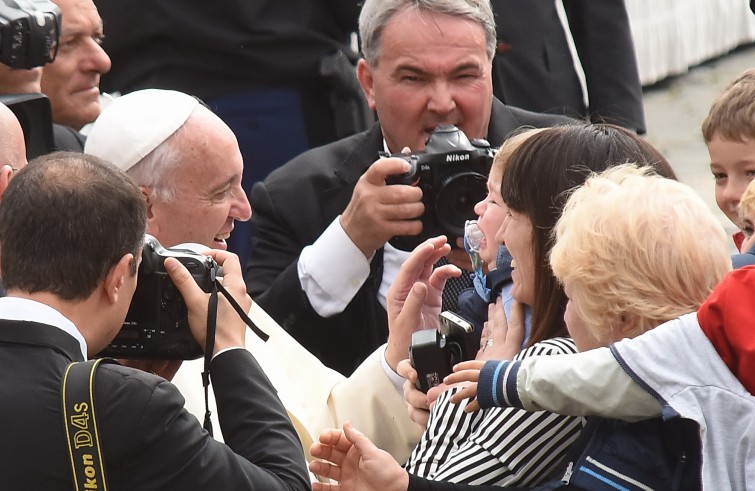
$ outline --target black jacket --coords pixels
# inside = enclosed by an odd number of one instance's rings
[[[347,49],[351,32],[356,31],[360,4],[353,0],[222,0],[215,1],[146,0],[94,0],[103,20],[105,33],[103,47],[112,60],[112,70],[102,77],[101,87],[105,92],[120,91],[125,93],[144,88],[164,88],[182,91],[205,99],[215,96],[258,87],[314,88],[323,83],[319,73],[319,60],[341,48]]]
[[[183,408],[184,400],[175,386],[159,377],[118,365],[103,365],[98,369],[95,385],[95,400],[101,447],[109,490],[276,490],[311,489],[299,440],[274,389],[250,353],[241,349],[227,351],[213,359],[211,369],[220,422],[226,439],[225,445],[214,440],[200,426],[196,418]],[[81,360],[80,346],[74,338],[56,327],[30,322],[0,320],[0,416],[6,423],[0,444],[2,489],[71,490],[73,486],[62,414],[61,381],[66,366],[72,361]]]
[[[370,276],[343,312],[329,318],[322,318],[314,311],[301,287],[297,269],[299,255],[304,247],[313,243],[347,206],[358,179],[377,158],[378,151],[383,150],[383,138],[379,122],[370,130],[306,152],[275,171],[264,181],[253,186],[250,202],[254,211],[252,221],[256,230],[246,276],[248,291],[257,302],[298,341],[328,366],[348,375],[376,348],[387,340],[387,313],[377,300],[377,290],[382,279],[382,250],[374,256]],[[559,116],[538,114],[503,105],[500,101],[494,100],[487,138],[497,148],[511,132],[524,125],[540,127],[566,123],[572,120]]]
[[[555,0],[492,0],[498,36],[498,51],[494,59],[494,92],[505,103],[530,110],[570,115],[574,117],[589,115],[592,121],[615,123],[641,133],[645,133],[645,123],[642,93],[630,24],[624,0],[561,0],[568,18],[568,27],[584,71],[589,101],[589,112],[584,106],[582,88],[576,72],[564,29],[557,12]]]

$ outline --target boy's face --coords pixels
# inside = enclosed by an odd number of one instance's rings
[[[715,198],[719,207],[733,223],[739,227],[738,204],[746,188],[755,175],[755,140],[750,139],[743,142],[725,140],[716,134],[707,145],[710,156],[710,168],[715,180]]]
[[[755,247],[755,206],[750,207],[746,207],[741,210],[740,217],[740,227],[746,237],[741,247],[741,252],[748,252]]]

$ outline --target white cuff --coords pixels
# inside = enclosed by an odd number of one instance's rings
[[[399,393],[403,398],[403,386],[405,379],[393,370],[388,363],[385,355],[387,347],[387,343],[381,346],[382,352],[380,357],[381,365],[386,375]]]
[[[246,349],[242,346],[237,346],[235,347],[231,347],[223,349],[219,351],[212,356],[212,360],[213,360],[218,356],[221,354],[231,350],[242,349]]]
[[[328,317],[342,312],[351,301],[369,275],[370,269],[369,261],[360,250],[351,240],[340,225],[339,216],[335,219],[315,242],[302,250],[298,264],[298,274],[302,288],[315,311],[322,317]]]

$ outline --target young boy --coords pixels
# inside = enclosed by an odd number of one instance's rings
[[[755,69],[748,69],[733,81],[714,101],[707,116],[702,125],[702,133],[710,155],[710,168],[715,180],[715,198],[719,207],[733,223],[740,227],[738,212],[738,206],[741,198],[750,181],[755,177]],[[745,236],[739,231],[733,235],[738,250],[745,252],[741,247]]]
[[[739,216],[740,228],[744,236],[744,240],[740,249],[743,252],[732,256],[732,264],[734,268],[739,268],[748,265],[755,265],[755,181],[751,181],[741,198],[739,205]]]

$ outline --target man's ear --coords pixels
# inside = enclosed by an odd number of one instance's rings
[[[10,182],[11,178],[13,174],[14,170],[10,165],[3,165],[0,169],[0,199],[1,199]]]
[[[132,276],[132,261],[135,261],[134,255],[129,253],[124,255],[111,269],[106,276],[103,285],[106,296],[111,304],[115,304],[119,299],[121,294],[121,290],[125,282],[126,278]]]
[[[376,108],[374,93],[374,78],[372,68],[365,59],[359,59],[356,70],[358,80],[366,98],[369,108],[374,111]]]
[[[145,200],[147,207],[147,233],[153,236],[158,236],[159,232],[159,224],[153,208],[154,204],[154,200],[151,198],[152,194],[152,188],[144,186],[138,186]]]

